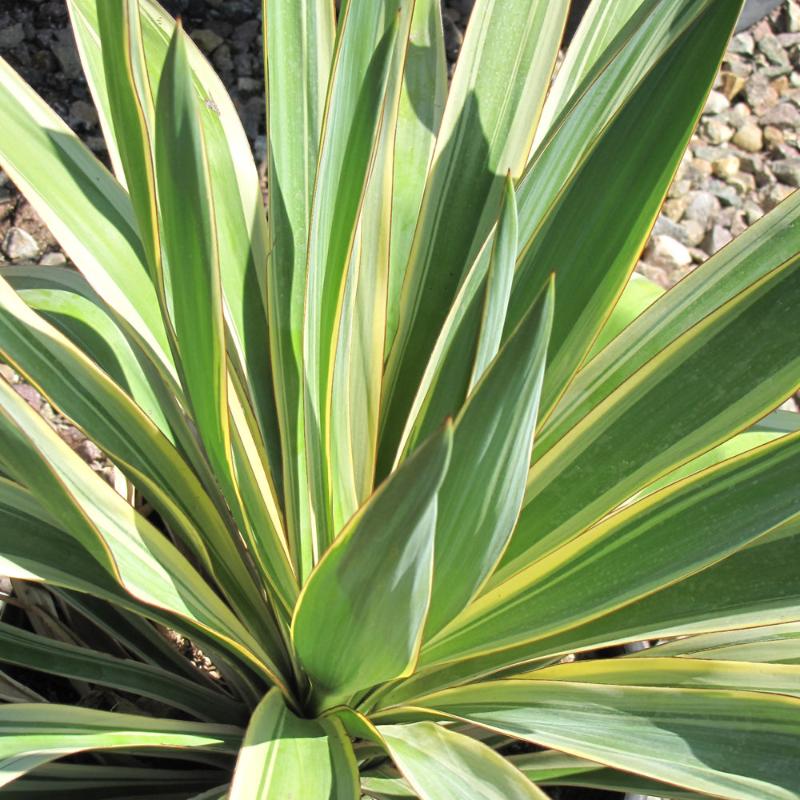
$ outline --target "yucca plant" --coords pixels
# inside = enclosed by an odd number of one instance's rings
[[[6,381],[0,382],[0,571],[16,583],[19,608],[0,628],[0,753],[0,793],[9,798],[420,798],[424,800],[544,798],[543,785],[587,786],[670,797],[787,800],[800,797],[800,436],[795,415],[773,411],[800,380],[800,198],[791,197],[665,295],[632,272],[715,77],[741,3],[730,0],[595,0],[553,80],[568,0],[478,0],[449,89],[438,0],[348,0],[335,16],[332,0],[269,0],[264,7],[268,121],[267,208],[247,141],[228,96],[197,48],[154,0],[67,0],[75,34],[108,145],[113,176],[7,64],[0,60],[0,163],[54,233],[78,270],[14,265],[0,271],[0,349],[6,362],[105,453],[118,475],[113,487],[92,471]],[[75,687],[105,687],[104,701],[69,700]],[[41,696],[40,672],[51,673],[66,697]],[[33,591],[51,627],[25,622]],[[193,644],[188,658],[173,642],[177,633]]]

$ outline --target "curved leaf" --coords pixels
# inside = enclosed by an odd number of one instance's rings
[[[71,754],[92,750],[147,748],[198,748],[214,752],[235,753],[241,741],[242,730],[232,726],[161,719],[51,704],[0,704],[0,786],[4,786],[38,766]]]
[[[619,769],[729,800],[792,800],[800,790],[800,778],[795,767],[800,754],[800,701],[793,698],[753,693],[692,689],[669,689],[509,680],[475,685],[432,695],[417,705],[454,718],[465,720],[546,747],[551,747]]]
[[[537,415],[553,313],[554,295],[552,281],[544,294],[489,366],[454,424],[452,459],[439,493],[439,513],[437,517],[432,594],[425,635],[429,639],[462,610],[475,595],[498,561],[513,531],[522,501]]]
[[[421,800],[547,800],[547,796],[504,758],[486,745],[430,721],[407,725],[379,726],[378,730],[386,744],[393,760]]]
[[[563,0],[479,0],[473,11],[448,97],[436,144],[401,295],[397,334],[388,359],[383,395],[379,475],[385,475],[392,461],[424,368],[461,282],[495,222],[506,174],[521,175],[555,62],[568,4]]]
[[[292,639],[299,659],[310,678],[320,705],[331,706],[360,690],[410,672],[416,661],[430,599],[437,506],[436,495],[447,468],[451,448],[452,430],[450,425],[433,437],[382,484],[366,504],[357,513],[320,562],[301,593],[292,626]],[[381,647],[375,647],[378,636]]]
[[[279,692],[272,690],[261,702],[253,714],[240,750],[229,795],[229,800],[287,800],[291,798],[313,798],[317,800],[358,800],[360,794],[356,761],[349,741],[335,720],[313,720],[300,718],[287,709]]]
[[[245,708],[230,698],[163,670],[128,659],[122,659],[89,649],[46,638],[10,625],[0,622],[0,661],[23,667],[113,688],[154,699],[183,710],[202,720],[241,724],[245,718]]]

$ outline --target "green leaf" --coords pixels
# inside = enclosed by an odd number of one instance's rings
[[[662,114],[668,114],[667,127],[676,125],[672,109],[656,102],[663,82],[670,85],[678,80],[671,74],[685,62],[671,57],[669,53],[687,39],[687,29],[695,35],[706,35],[715,28],[697,27],[696,22],[715,0],[695,0],[682,5],[649,0],[616,49],[609,52],[583,93],[570,103],[564,119],[542,146],[517,187],[519,233],[522,246],[509,312],[515,319],[506,323],[507,335],[538,294],[549,271],[556,271],[560,299],[555,318],[581,312],[586,293],[597,291],[594,300],[585,308],[584,323],[601,327],[638,255],[609,247],[604,229],[630,231],[615,218],[627,198],[628,184],[622,190],[626,198],[618,204],[594,197],[587,217],[598,220],[596,230],[603,239],[596,249],[608,248],[609,260],[598,257],[591,249],[569,255],[567,248],[580,248],[584,237],[558,237],[559,227],[544,224],[553,214],[566,213],[573,204],[594,191],[594,179],[583,181],[592,171],[608,179],[609,164],[629,164],[629,125],[636,127],[638,138],[646,131],[653,145],[636,153],[647,161],[645,170],[653,170],[655,162],[649,157],[661,144],[661,127],[650,124]],[[480,330],[482,289],[492,250],[491,236],[467,273],[425,371],[419,391],[415,380],[411,392],[417,392],[409,419],[414,418],[415,434],[410,443],[429,434],[446,415],[455,415],[462,406],[473,365],[474,346]],[[563,254],[543,261],[527,257],[533,239],[551,243],[547,247],[564,248]],[[521,268],[540,270],[539,278],[521,280]],[[383,443],[383,458],[394,458],[395,441]],[[645,193],[650,185],[637,176],[628,183]],[[649,109],[648,124],[639,131],[639,118],[645,105]],[[599,287],[583,275],[594,271],[603,282]],[[669,168],[652,179],[663,182],[671,177]],[[571,220],[564,229],[582,228],[585,222]],[[683,151],[677,147],[670,156],[675,166]],[[583,271],[571,268],[575,256],[584,264]],[[643,204],[652,203],[652,198],[630,207],[642,213]],[[681,80],[693,82],[695,75],[680,73]],[[616,259],[617,272],[605,268]],[[559,323],[563,332],[573,330],[566,323]],[[642,79],[650,74],[649,83],[643,88]],[[599,220],[604,212],[612,216]],[[609,179],[616,179],[616,169]]]
[[[311,679],[320,705],[333,706],[358,691],[411,672],[415,666],[430,598],[437,505],[436,495],[446,471],[451,448],[452,428],[447,425],[388,478],[355,516],[326,553],[302,591],[292,626],[292,638],[298,658]],[[375,648],[376,637],[380,638],[381,648]]]
[[[409,46],[414,4],[406,4],[398,12],[398,42],[409,45],[395,47],[388,70],[384,110],[375,145],[374,161],[366,186],[346,278],[334,360],[331,394],[330,451],[333,479],[331,483],[333,531],[338,532],[369,496],[374,486],[381,386],[383,374],[392,224],[392,189],[398,109],[404,80],[403,70]]]
[[[241,730],[232,726],[161,719],[51,704],[0,704],[0,786],[4,786],[38,766],[71,754],[94,750],[145,748],[199,748],[214,752],[235,753],[241,741]]]
[[[548,94],[534,142],[533,151],[551,130],[554,122],[567,103],[583,88],[583,81],[589,75],[626,24],[640,7],[651,5],[644,0],[617,0],[613,2],[600,0],[589,4],[570,43],[566,54]]]
[[[227,405],[227,377],[218,248],[207,159],[183,33],[179,26],[173,35],[157,97],[155,144],[156,184],[166,265],[164,293],[169,308],[161,310],[169,317],[174,329],[182,379],[197,426],[215,469],[223,476],[230,471],[230,427]]]
[[[638,273],[633,273],[625,287],[622,294],[597,338],[587,358],[591,359],[618,336],[629,325],[656,300],[664,294],[664,290],[658,285]]]
[[[516,201],[513,181],[510,175],[506,179],[504,199],[496,233],[494,238],[492,254],[487,278],[480,335],[478,339],[477,350],[468,392],[471,392],[500,348],[512,284],[518,249],[518,225]]]
[[[521,676],[533,680],[559,681],[611,685],[653,686],[710,689],[724,689],[781,694],[800,698],[800,666],[783,664],[743,663],[732,661],[689,658],[652,657],[648,658],[623,658],[581,661],[544,668]]]
[[[362,775],[361,783],[362,789],[366,796],[378,800],[405,800],[411,798],[418,800],[418,796],[405,780],[393,773],[384,774],[387,770],[378,769]]]
[[[148,418],[101,370],[28,308],[0,277],[0,352],[36,385],[97,444],[107,452],[148,496],[182,540],[212,573],[220,576],[220,583],[237,604],[256,619],[264,614],[264,605],[225,523],[191,470],[177,451]],[[276,574],[281,563],[279,556],[273,558]]]
[[[234,650],[225,650],[226,645],[208,634],[200,625],[178,614],[145,603],[127,592],[87,549],[80,547],[73,536],[57,527],[53,519],[27,490],[7,480],[0,480],[0,573],[17,579],[37,582],[79,593],[84,602],[77,604],[82,613],[86,613],[86,603],[95,598],[101,603],[105,602],[139,617],[154,621],[189,638],[206,653],[214,652],[218,666],[228,662],[222,655],[223,650],[237,659],[239,686],[246,688],[256,679],[248,670],[249,661]],[[127,645],[128,626],[114,628],[112,632],[120,631],[120,640]],[[189,667],[188,674],[196,681],[199,675],[184,658],[182,663]],[[172,646],[173,659],[180,661],[178,651]],[[162,666],[174,669],[175,664],[167,660]],[[131,651],[138,652],[141,648],[135,645]],[[96,621],[97,615],[89,613],[90,618]]]
[[[649,361],[586,416],[550,450],[533,463],[518,527],[495,580],[495,584],[566,542],[650,482],[727,439],[765,414],[795,389],[800,368],[800,350],[787,328],[800,302],[800,259],[791,259],[718,308]],[[730,341],[742,342],[742,346],[732,350]]]
[[[534,743],[688,789],[732,800],[792,800],[800,790],[800,778],[795,767],[800,753],[800,701],[793,698],[744,692],[609,686],[541,681],[505,680],[449,690],[425,698],[416,705],[453,718],[465,720]]]
[[[800,663],[800,621],[781,624],[770,625],[741,630],[725,631],[681,638],[652,647],[631,655],[644,658],[659,658],[667,656],[688,656],[693,658],[763,663]]]
[[[229,796],[230,800],[287,800],[291,798],[313,798],[317,800],[357,800],[360,796],[357,765],[350,743],[339,723],[334,720],[314,720],[298,718],[285,705],[279,692],[272,689],[261,702],[253,714],[240,751]]]
[[[423,722],[409,725],[379,726],[378,730],[385,741],[392,759],[422,800],[472,800],[477,797],[487,800],[547,800],[547,796],[504,758],[486,745],[431,722]]]
[[[550,555],[537,561],[482,596],[422,651],[421,663],[427,664],[521,644],[591,621],[613,609],[631,603],[707,567],[800,515],[800,502],[793,473],[800,467],[800,434],[784,438],[665,489],[611,516]]]
[[[800,605],[800,584],[794,565],[800,552],[800,520],[794,519],[770,535],[707,569],[594,620],[524,647],[518,653],[502,652],[501,664],[509,658],[519,661],[630,641],[730,630],[738,628],[780,624],[797,620],[797,609]]]
[[[41,314],[96,363],[121,388],[128,394],[168,439],[174,443],[175,435],[160,404],[160,396],[151,386],[151,380],[156,381],[154,370],[145,371],[146,359],[136,347],[130,343],[102,302],[79,273],[69,268],[53,267],[43,270],[38,265],[26,266],[4,266],[2,276],[28,306]]]
[[[147,120],[153,116],[149,82],[143,73],[144,57],[140,26],[138,0],[124,0],[119,3],[97,3],[98,29],[114,141],[116,146],[132,206],[136,216],[139,234],[146,256],[152,282],[159,290],[162,283],[161,268],[161,248],[156,201],[154,169]]]
[[[480,0],[474,8],[448,97],[436,144],[402,291],[397,335],[388,360],[384,389],[379,475],[385,475],[391,465],[418,384],[457,290],[495,221],[506,175],[519,176],[524,166],[552,72],[568,5],[567,0]]]
[[[267,90],[269,221],[272,246],[268,273],[269,320],[273,373],[280,424],[288,531],[295,565],[299,573],[304,536],[309,527],[302,383],[303,329],[307,247],[313,188],[315,183],[326,91],[330,74],[334,36],[333,6],[324,0],[300,3],[289,0],[265,0],[262,10],[265,23],[265,45]]]
[[[440,3],[435,0],[416,0],[413,12],[411,34],[405,56],[405,66],[394,143],[390,260],[387,296],[385,342],[385,356],[389,353],[397,328],[402,288],[430,165],[444,110],[448,86],[447,65]]]
[[[797,224],[800,213],[800,194],[791,196],[689,275],[649,308],[578,374],[554,412],[542,427],[534,451],[534,459],[541,457],[566,435],[568,431],[664,349],[720,308],[757,283],[760,279],[795,257],[800,249],[800,229]]]
[[[331,408],[333,369],[348,267],[351,261],[358,219],[363,203],[368,179],[378,145],[378,135],[385,108],[389,72],[399,35],[398,0],[382,0],[382,2],[349,4],[343,11],[324,123],[309,235],[305,311],[304,366],[306,456],[312,510],[312,534],[301,562],[301,583],[335,536],[332,517]]]
[[[547,415],[585,358],[635,266],[711,89],[741,4],[738,0],[714,0],[644,78],[609,124],[597,144],[571,172],[565,184],[547,185],[548,172],[540,166],[542,156],[535,156],[528,172],[528,191],[536,194],[539,205],[552,198],[537,217],[535,229],[529,228],[530,216],[522,227],[523,243],[505,330],[511,332],[550,272],[556,270],[558,295],[548,368],[542,399],[542,414]],[[553,137],[548,144],[554,148],[561,137]]]
[[[605,768],[588,760],[565,755],[554,751],[546,751],[516,756],[511,756],[509,760],[522,770],[528,777],[544,786],[551,785],[563,785],[593,788],[679,800],[704,800],[708,795],[702,795],[635,775]]]
[[[51,230],[64,251],[80,270],[97,293],[106,303],[125,332],[142,346],[154,363],[168,371],[172,369],[167,340],[154,287],[149,277],[137,231],[136,221],[126,193],[101,164],[60,119],[4,61],[0,58],[0,104],[4,109],[4,122],[0,136],[0,164]]]
[[[241,724],[245,717],[245,708],[224,695],[157,668],[127,659],[122,659],[96,651],[46,638],[0,622],[0,661],[31,669],[110,687],[155,699],[188,712],[198,719],[236,724]]]
[[[248,661],[254,668],[280,685],[280,671],[253,636],[169,541],[130,506],[74,452],[66,445],[39,415],[4,381],[0,381],[0,440],[3,444],[3,459],[18,480],[27,485],[43,504],[53,519],[58,519],[76,543],[93,555],[105,572],[140,602],[175,614],[198,626],[227,649]]]
[[[554,293],[552,281],[544,294],[486,370],[454,424],[452,456],[446,477],[440,489],[434,553],[434,575],[430,609],[426,626],[426,639],[435,634],[463,609],[476,594],[497,563],[513,531],[522,501],[537,415],[553,312]]]
[[[3,789],[4,797],[10,800],[28,800],[39,797],[57,800],[107,800],[114,798],[144,797],[156,793],[159,798],[186,799],[186,791],[198,791],[212,783],[222,780],[223,773],[212,770],[165,769],[155,768],[71,764],[54,763],[40,766]]]
[[[223,84],[205,57],[190,39],[185,39],[208,157],[218,241],[221,280],[230,345],[229,355],[248,387],[266,445],[277,442],[277,421],[272,390],[269,360],[262,355],[269,349],[265,302],[266,286],[265,277],[269,240],[258,175],[238,113]],[[152,104],[147,82],[157,91],[175,23],[155,0],[137,0],[138,20],[133,20],[130,31],[135,34],[141,29],[141,46],[132,41],[133,64],[151,142],[154,138]],[[79,51],[118,179],[122,180],[124,172],[116,145],[100,44],[97,0],[69,0],[68,4]],[[269,449],[270,471],[280,479],[280,459],[275,446]]]

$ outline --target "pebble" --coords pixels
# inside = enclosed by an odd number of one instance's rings
[[[705,236],[705,227],[699,222],[689,218],[681,223],[685,238],[683,243],[687,245],[690,249],[699,246],[702,242]]]
[[[744,92],[747,103],[757,116],[761,116],[778,102],[779,96],[776,90],[770,85],[770,81],[765,75],[758,73],[754,73],[747,81],[745,87]]]
[[[71,104],[69,109],[70,119],[73,125],[79,124],[88,129],[98,124],[98,115],[94,106],[90,103],[84,100],[77,100]]]
[[[636,268],[638,272],[646,277],[650,280],[666,289],[670,288],[674,282],[672,275],[664,268],[640,261]]]
[[[753,55],[755,51],[755,43],[753,37],[750,33],[744,32],[738,34],[733,37],[729,45],[728,52],[744,55]]]
[[[40,393],[33,387],[25,383],[17,383],[13,387],[17,394],[25,400],[34,410],[39,411],[43,409],[44,401]]]
[[[766,125],[763,129],[763,135],[765,143],[769,148],[774,148],[784,144],[784,133],[778,128],[771,125]]]
[[[12,227],[8,231],[4,239],[2,247],[4,254],[12,261],[24,261],[37,259],[39,255],[39,246],[33,237],[26,231],[20,228]]]
[[[754,175],[744,172],[740,172],[727,178],[727,183],[741,195],[745,195],[749,192],[754,191],[756,187],[756,181]]]
[[[765,55],[770,62],[778,66],[789,66],[789,59],[787,53],[776,36],[772,34],[767,34],[758,41],[758,50]]]
[[[644,253],[644,259],[649,263],[667,269],[686,266],[692,263],[691,255],[686,246],[673,237],[666,235],[656,235],[650,241]]]
[[[102,460],[103,456],[103,452],[94,443],[87,439],[83,439],[77,447],[76,452],[87,461],[90,462]]]
[[[66,257],[61,251],[54,251],[45,254],[39,261],[40,265],[45,267],[66,265],[67,261]]]
[[[707,140],[713,145],[721,145],[729,141],[733,138],[735,132],[731,127],[715,117],[711,117],[705,123],[705,132]]]
[[[675,222],[680,221],[684,214],[689,202],[689,198],[684,196],[679,198],[670,198],[665,201],[662,210],[664,215]]]
[[[57,60],[65,77],[70,80],[78,79],[82,74],[81,64],[79,59],[71,31],[67,28],[56,32],[56,39],[50,46],[51,51]]]
[[[800,32],[800,5],[794,0],[788,0],[785,12],[787,21],[787,25],[789,32]]]
[[[696,191],[692,195],[684,214],[684,218],[695,220],[703,226],[704,230],[708,228],[713,217],[719,213],[721,206],[720,202],[714,195],[707,191]]]
[[[689,250],[692,257],[694,263],[701,264],[705,262],[709,257],[708,253],[699,247],[694,247]]]
[[[759,152],[763,147],[763,134],[761,129],[757,124],[747,123],[742,126],[737,130],[732,139],[733,144],[748,152]]]
[[[713,174],[721,178],[728,178],[738,173],[740,168],[740,159],[733,155],[721,158],[713,162]]]
[[[749,200],[744,203],[743,209],[748,225],[752,225],[764,216],[764,211],[758,204],[751,200]]]
[[[730,101],[724,94],[713,89],[710,93],[705,105],[704,114],[719,115],[730,107]]]
[[[766,112],[762,117],[762,123],[766,126],[773,126],[780,129],[794,128],[800,125],[800,111],[793,103],[787,102],[782,102],[777,105]]]
[[[776,183],[766,188],[761,197],[761,205],[765,211],[769,211],[775,208],[781,202],[791,195],[794,191],[792,188],[780,183]]]
[[[730,101],[738,95],[744,88],[746,82],[744,77],[729,71],[723,71],[720,76],[721,93]]]
[[[201,28],[191,31],[190,36],[200,49],[207,55],[213,53],[224,41],[223,37],[211,29],[205,28]]]
[[[25,32],[22,23],[18,23],[4,27],[0,27],[0,48],[5,49],[9,49],[14,48],[21,44],[25,39]]]
[[[800,158],[790,158],[772,162],[771,168],[776,177],[783,183],[789,186],[796,187],[800,187]]]
[[[714,225],[708,233],[703,243],[703,249],[712,256],[715,253],[733,240],[731,232],[726,228],[720,225]]]
[[[736,189],[725,181],[716,178],[710,180],[707,185],[707,190],[720,200],[723,207],[737,207],[741,206],[741,199]]]
[[[676,240],[685,245],[690,244],[687,237],[685,227],[664,214],[660,214],[652,230],[652,236],[666,235]]]

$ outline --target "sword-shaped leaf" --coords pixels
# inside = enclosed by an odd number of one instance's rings
[[[567,541],[661,475],[726,440],[766,414],[796,389],[800,372],[800,354],[795,340],[786,329],[800,302],[800,257],[781,265],[720,306],[660,352],[598,405],[532,466],[520,520],[495,582],[502,580]],[[741,342],[741,347],[730,348],[730,341]]]
[[[235,753],[240,745],[242,732],[233,726],[162,719],[55,704],[9,704],[0,707],[0,786],[4,786],[39,766],[71,754],[94,750],[157,748],[168,751],[173,748],[198,748],[212,752]]]
[[[200,720],[240,724],[246,719],[244,706],[224,694],[204,687],[195,682],[155,667],[49,638],[0,622],[0,662],[10,663],[23,668],[67,677],[151,698],[185,711]]]
[[[253,713],[240,749],[228,800],[282,800],[306,798],[317,800],[358,800],[360,795],[357,764],[350,742],[339,722],[334,719],[313,720],[300,718],[287,708],[279,692],[272,689]]]
[[[506,174],[518,177],[524,166],[552,72],[569,3],[564,0],[480,0],[474,7],[441,123],[401,297],[397,334],[388,361],[384,389],[379,475],[385,475],[391,464],[422,374],[458,288],[494,224]]]
[[[426,443],[376,490],[325,554],[301,593],[292,627],[292,638],[299,660],[310,677],[320,705],[330,706],[376,684],[408,673],[414,669],[430,600],[438,489],[446,472],[451,448],[452,428],[449,424]]]
[[[230,426],[227,397],[227,375],[218,246],[206,151],[183,33],[179,25],[173,35],[157,97],[155,142],[156,184],[166,265],[163,290],[168,308],[166,312],[174,332],[181,377],[195,421],[213,466],[223,477],[230,472]]]
[[[748,692],[597,685],[541,681],[504,680],[458,688],[431,695],[416,705],[447,717],[468,721],[514,737],[702,793],[732,800],[792,800],[800,790],[800,776],[795,768],[800,752],[800,700]]]
[[[553,313],[554,294],[552,281],[544,294],[489,366],[454,424],[452,456],[446,477],[439,491],[439,513],[437,519],[432,596],[426,629],[426,638],[433,636],[464,608],[475,595],[498,561],[513,531],[521,505],[536,421]]]
[[[487,746],[469,737],[430,722],[421,722],[416,724],[379,726],[378,730],[386,744],[393,760],[421,800],[472,800],[477,797],[483,800],[547,800],[547,796],[505,758]]]
[[[301,559],[301,579],[305,578],[334,535],[332,512],[332,468],[330,450],[332,377],[348,267],[351,261],[359,213],[363,204],[367,182],[378,145],[378,135],[385,108],[388,75],[399,36],[399,0],[382,0],[378,2],[349,4],[343,9],[325,116],[309,234],[304,335],[304,391],[306,455],[312,511],[311,526]]]
[[[315,182],[324,109],[333,53],[334,37],[333,5],[325,0],[299,3],[294,0],[266,0],[263,4],[265,63],[267,94],[269,217],[271,245],[268,285],[270,337],[272,365],[281,435],[287,527],[296,568],[307,559],[309,543],[303,543],[310,524],[308,501],[303,404],[303,328],[307,251],[313,189]]]
[[[800,467],[800,434],[784,438],[662,490],[608,518],[547,557],[530,565],[480,598],[423,652],[423,663],[517,645],[578,625],[669,585],[719,561],[800,514],[800,503],[793,472]]]

